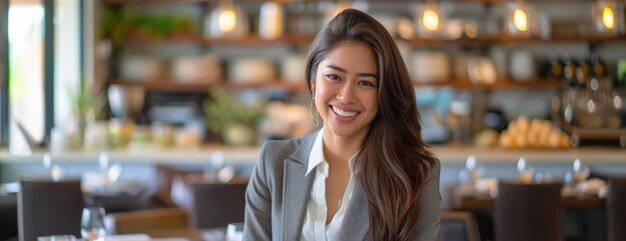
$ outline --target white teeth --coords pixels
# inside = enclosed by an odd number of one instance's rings
[[[357,112],[353,112],[343,111],[339,109],[334,106],[332,106],[333,111],[339,115],[343,117],[352,117],[359,113]]]

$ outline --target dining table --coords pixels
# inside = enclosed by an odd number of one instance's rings
[[[604,226],[606,203],[606,198],[596,194],[580,192],[574,192],[570,189],[566,189],[562,191],[561,203],[564,209],[564,238],[575,240],[606,240],[604,232]],[[446,189],[449,195],[450,209],[458,211],[468,211],[472,212],[476,221],[482,240],[489,240],[493,238],[493,213],[495,206],[497,196],[495,197],[487,193],[479,192],[472,188],[465,185],[454,185]]]
[[[225,241],[226,237],[226,228],[197,229],[190,227],[188,228],[179,228],[146,230],[146,231],[140,234],[131,234],[109,235],[106,236],[106,240],[121,241]]]
[[[449,188],[448,193],[450,196],[450,207],[455,210],[478,211],[485,211],[493,208],[495,204],[495,198],[488,194],[475,191],[467,191],[467,186],[457,185]],[[585,209],[604,208],[606,205],[606,199],[595,195],[580,193],[576,194],[562,195],[562,204],[564,209]]]

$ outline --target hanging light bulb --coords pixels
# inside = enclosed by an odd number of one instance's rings
[[[536,10],[531,4],[525,3],[521,0],[516,0],[518,1],[507,4],[507,15],[505,23],[506,32],[511,36],[520,37],[530,37],[538,34],[538,19],[537,15]]]
[[[525,11],[521,9],[515,9],[513,19],[514,25],[518,31],[524,32],[528,30],[528,21],[527,16]]]
[[[439,14],[435,11],[431,9],[428,9],[424,11],[424,13],[422,19],[423,24],[426,29],[430,31],[438,31],[439,29]]]
[[[435,0],[427,0],[426,4],[416,8],[416,12],[417,32],[420,37],[425,38],[429,38],[436,34],[442,30],[445,22],[445,11],[436,4]]]
[[[602,18],[604,26],[608,29],[612,29],[615,27],[614,16],[614,11],[609,7],[604,7],[602,13]]]
[[[217,8],[211,11],[210,15],[208,15],[206,21],[209,23],[205,25],[209,27],[209,28],[205,30],[205,34],[215,38],[241,38],[247,36],[249,31],[247,17],[244,11],[233,4],[232,0],[222,0]]]
[[[233,10],[224,10],[219,14],[218,23],[220,31],[225,32],[229,32],[233,30],[236,24],[237,20],[235,13]]]
[[[597,32],[603,34],[614,35],[624,33],[624,6],[622,2],[610,0],[604,1],[598,1],[592,4],[592,14],[595,28]]]

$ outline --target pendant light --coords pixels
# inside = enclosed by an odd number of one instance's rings
[[[207,19],[209,22],[208,36],[215,38],[242,38],[247,36],[249,32],[248,18],[247,17],[245,11],[237,7],[233,4],[233,0],[222,0],[217,8],[213,9]]]
[[[536,9],[532,4],[526,3],[522,0],[517,0],[517,1],[508,3],[506,7],[506,17],[504,26],[507,34],[514,37],[530,37],[534,36],[538,34],[538,19]]]
[[[437,4],[435,0],[426,0],[425,5],[418,6],[416,10],[416,14],[417,32],[420,37],[425,38],[430,38],[435,35],[442,30],[445,23],[446,16],[445,15],[445,11]]]
[[[615,35],[624,33],[624,7],[623,3],[619,1],[609,0],[603,0],[592,3],[592,9],[593,25],[595,30],[599,33],[605,35]]]

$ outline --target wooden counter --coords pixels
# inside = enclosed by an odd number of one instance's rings
[[[574,150],[570,149],[515,149],[433,146],[432,150],[439,159],[445,164],[464,164],[468,156],[474,155],[479,162],[486,164],[509,164],[516,163],[519,158],[523,157],[530,163],[562,164],[571,163],[574,159],[579,158],[588,164],[626,164],[626,149],[602,147],[585,147]],[[162,164],[209,164],[213,153],[219,152],[223,153],[226,164],[252,164],[256,161],[259,151],[259,146],[247,147],[229,147],[217,145],[209,145],[201,148],[185,150],[180,149],[160,150],[107,151],[111,161],[127,163]],[[52,152],[53,161],[60,163],[97,163],[99,152],[94,151]],[[47,150],[38,150],[29,155],[15,155],[4,149],[0,149],[0,164],[28,164],[40,163]]]

